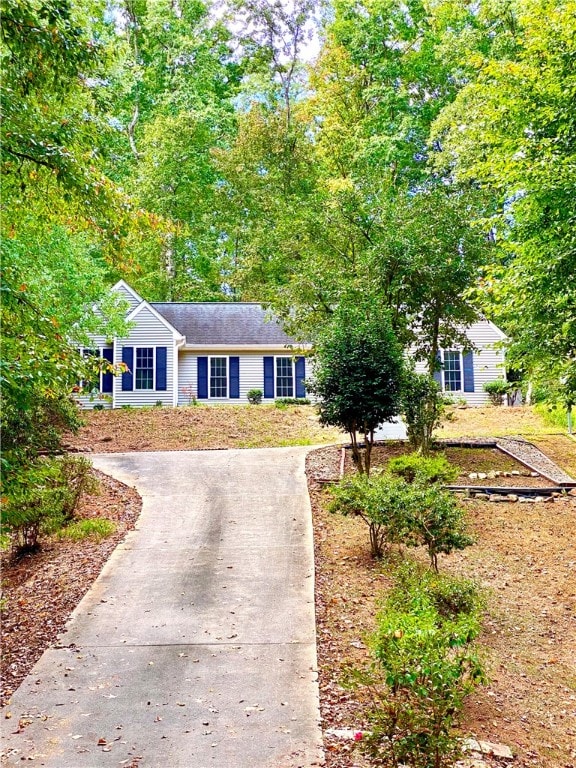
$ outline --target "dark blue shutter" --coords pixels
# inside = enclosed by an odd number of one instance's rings
[[[442,378],[440,369],[442,365],[442,361],[441,352],[436,352],[437,369],[433,373],[433,377],[435,381],[436,381],[440,388],[442,388]]]
[[[126,365],[128,370],[122,374],[122,391],[133,391],[133,365],[134,351],[133,347],[122,347],[122,362]]]
[[[156,347],[156,391],[167,391],[167,347]]]
[[[474,375],[473,352],[468,352],[463,355],[463,364],[464,386],[464,392],[474,392]]]
[[[113,375],[111,372],[105,371],[102,376],[102,393],[113,393]],[[113,349],[103,349],[102,356],[109,364],[113,364]]]
[[[239,364],[239,356],[229,357],[229,398],[236,399],[240,397],[240,387]]]
[[[204,399],[208,398],[208,356],[197,357],[197,367],[198,389],[198,399]]]
[[[296,393],[296,398],[306,398],[306,393],[304,384],[305,374],[305,357],[297,357],[295,363]]]
[[[264,398],[274,398],[274,356],[263,356],[264,376]]]

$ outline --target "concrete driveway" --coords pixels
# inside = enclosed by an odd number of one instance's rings
[[[311,516],[304,472],[305,448],[93,455],[95,467],[137,488],[145,503],[137,527],[117,549],[75,612],[57,647],[46,652],[11,700],[11,720],[3,720],[3,749],[9,766],[22,766],[24,759],[49,768],[98,768],[102,766],[134,768],[287,768],[322,764],[316,667]]]

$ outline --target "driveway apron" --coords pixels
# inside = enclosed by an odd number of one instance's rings
[[[117,766],[138,768],[288,768],[321,764],[314,612],[314,578],[311,516],[304,471],[305,448],[114,454],[92,456],[95,467],[138,489],[144,506],[136,528],[115,551],[96,582],[75,611],[57,646],[47,650],[11,700],[11,719],[3,719],[3,751],[11,767],[33,758],[33,764],[50,768],[95,768]]]

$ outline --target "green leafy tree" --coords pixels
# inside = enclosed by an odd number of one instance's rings
[[[460,47],[460,55],[476,68],[451,105],[444,108],[435,125],[435,135],[443,149],[438,158],[439,167],[448,168],[458,181],[483,185],[499,203],[491,222],[496,237],[498,258],[488,263],[479,294],[487,311],[510,336],[508,360],[533,380],[547,385],[555,382],[558,391],[574,382],[576,338],[576,290],[573,277],[576,252],[574,225],[576,213],[574,192],[575,138],[573,70],[576,26],[573,2],[559,4],[543,0],[524,0],[504,6],[485,4],[481,16],[482,23],[493,30],[494,45],[483,50]]]
[[[320,423],[339,427],[348,432],[351,438],[354,462],[360,473],[370,474],[371,455],[375,429],[384,422],[391,421],[398,413],[402,357],[400,348],[393,333],[387,312],[374,308],[343,304],[336,311],[329,325],[319,338],[315,351],[314,376],[308,387],[319,399]],[[358,438],[360,433],[364,439],[364,452],[361,451]]]

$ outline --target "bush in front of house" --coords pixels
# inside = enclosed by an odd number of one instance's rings
[[[325,425],[338,427],[350,434],[353,460],[359,473],[370,474],[371,457],[375,431],[380,424],[394,419],[400,411],[400,383],[403,367],[402,350],[394,333],[389,311],[384,307],[358,303],[356,298],[353,302],[343,302],[333,314],[330,321],[320,334],[316,344],[313,379],[308,384],[308,390],[317,396],[320,422]]]
[[[509,385],[507,381],[503,379],[498,379],[493,381],[484,383],[483,387],[484,391],[488,394],[490,401],[493,405],[499,406],[503,404],[504,398],[509,393]]]
[[[411,547],[426,546],[432,568],[438,571],[438,557],[440,553],[449,554],[455,550],[461,550],[472,544],[473,540],[467,533],[464,516],[464,511],[455,496],[424,476],[414,475],[412,482],[388,472],[369,476],[359,475],[348,476],[331,489],[333,499],[329,507],[330,511],[359,516],[368,527],[371,553],[374,558],[381,558],[387,554],[392,544],[403,544]]]
[[[263,396],[263,391],[260,389],[252,389],[247,392],[247,398],[250,404],[256,405],[261,404]]]
[[[388,595],[378,619],[378,628],[372,643],[373,663],[368,670],[354,671],[351,676],[352,684],[366,686],[373,698],[369,730],[361,741],[365,751],[379,764],[397,767],[407,764],[413,768],[448,768],[459,757],[461,744],[456,729],[466,696],[485,679],[482,662],[474,642],[479,632],[482,602],[478,588],[471,581],[440,576],[408,562],[396,571],[396,585]],[[438,602],[437,595],[466,595],[464,601]]]
[[[292,405],[299,406],[310,405],[311,401],[307,398],[284,397],[275,399],[275,406],[280,408]]]

